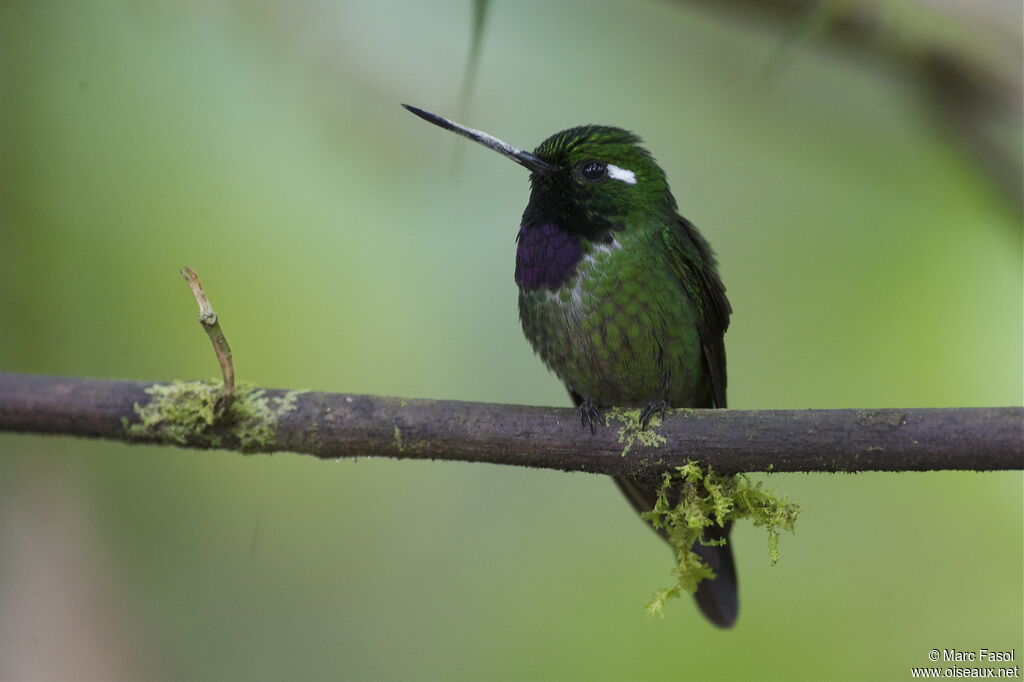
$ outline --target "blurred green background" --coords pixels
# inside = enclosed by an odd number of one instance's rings
[[[734,532],[743,608],[735,631],[714,631],[687,601],[672,602],[664,619],[647,619],[642,606],[669,579],[670,555],[604,477],[439,462],[322,461],[0,435],[0,679],[318,680],[447,680],[906,679],[932,648],[1022,650],[1022,473],[773,475],[768,482],[803,505],[797,535],[783,537],[781,563],[769,567],[764,534],[746,525]],[[155,380],[213,377],[217,367],[178,268],[196,267],[225,325],[242,379],[273,387],[567,406],[565,391],[533,355],[518,326],[513,242],[529,189],[523,169],[411,117],[399,101],[456,116],[471,37],[471,2],[245,2],[1,0],[0,22],[0,371]],[[695,10],[684,2],[493,2],[465,121],[528,149],[556,130],[592,121],[638,131],[667,171],[681,208],[714,245],[735,311],[728,338],[731,407],[767,408],[1021,405],[1022,397],[1022,233],[1019,207],[1004,198],[922,106],[915,85],[847,52],[832,51],[772,23],[761,26]],[[1005,58],[991,32],[905,1],[886,10],[893,30],[920,33],[994,64]],[[1020,3],[997,3],[1006,16],[1010,71],[1018,70]]]

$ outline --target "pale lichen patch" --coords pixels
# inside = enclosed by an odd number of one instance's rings
[[[655,430],[662,424],[659,414],[653,414],[646,428],[642,427],[640,421],[641,409],[613,408],[607,412],[608,421],[615,420],[622,424],[618,431],[618,442],[624,445],[621,456],[627,456],[635,444],[639,443],[644,446],[654,448],[667,443],[667,439]]]
[[[265,390],[245,386],[228,408],[228,423],[233,425],[235,434],[243,451],[254,451],[272,449],[276,440],[275,434],[278,421],[283,415],[295,409],[297,397],[306,391],[289,391],[280,397],[268,397]]]

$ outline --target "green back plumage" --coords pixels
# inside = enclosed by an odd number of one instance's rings
[[[663,237],[675,275],[691,301],[695,303],[699,311],[697,318],[702,347],[713,388],[714,404],[708,407],[726,408],[727,404],[726,397],[726,373],[724,335],[727,330],[732,309],[725,293],[725,288],[717,272],[715,259],[709,245],[693,224],[681,216],[677,216],[678,222],[663,229]]]

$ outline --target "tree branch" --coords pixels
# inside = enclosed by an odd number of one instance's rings
[[[677,0],[709,11],[732,14],[762,26],[766,20],[787,26],[790,34],[783,47],[791,45],[794,38],[804,38],[844,49],[872,60],[883,69],[916,84],[928,111],[939,125],[950,131],[961,148],[973,158],[1015,209],[1021,211],[1023,175],[1021,161],[1021,100],[1024,84],[1021,80],[1018,27],[1000,27],[998,14],[981,22],[976,32],[992,41],[1005,43],[1009,55],[1006,68],[984,63],[941,43],[912,37],[884,19],[884,3],[845,2],[808,0]],[[984,16],[992,7],[985,3],[967,4],[959,10]]]
[[[581,428],[577,409],[409,399],[239,387],[234,402],[220,418],[211,411],[221,387],[206,383],[169,384],[9,374],[0,374],[0,430],[254,452],[288,451],[326,459],[369,456],[466,461],[651,478],[692,458],[725,473],[744,471],[833,471],[1015,470],[1024,468],[1024,407],[884,410],[675,410],[655,431],[637,431],[634,413],[608,412],[608,426],[593,435]]]

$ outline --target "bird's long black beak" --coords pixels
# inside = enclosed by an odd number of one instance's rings
[[[429,122],[467,138],[501,154],[534,172],[545,173],[551,172],[555,167],[533,154],[513,146],[501,140],[481,131],[466,127],[444,118],[410,105],[405,104],[401,105],[412,113]]]

